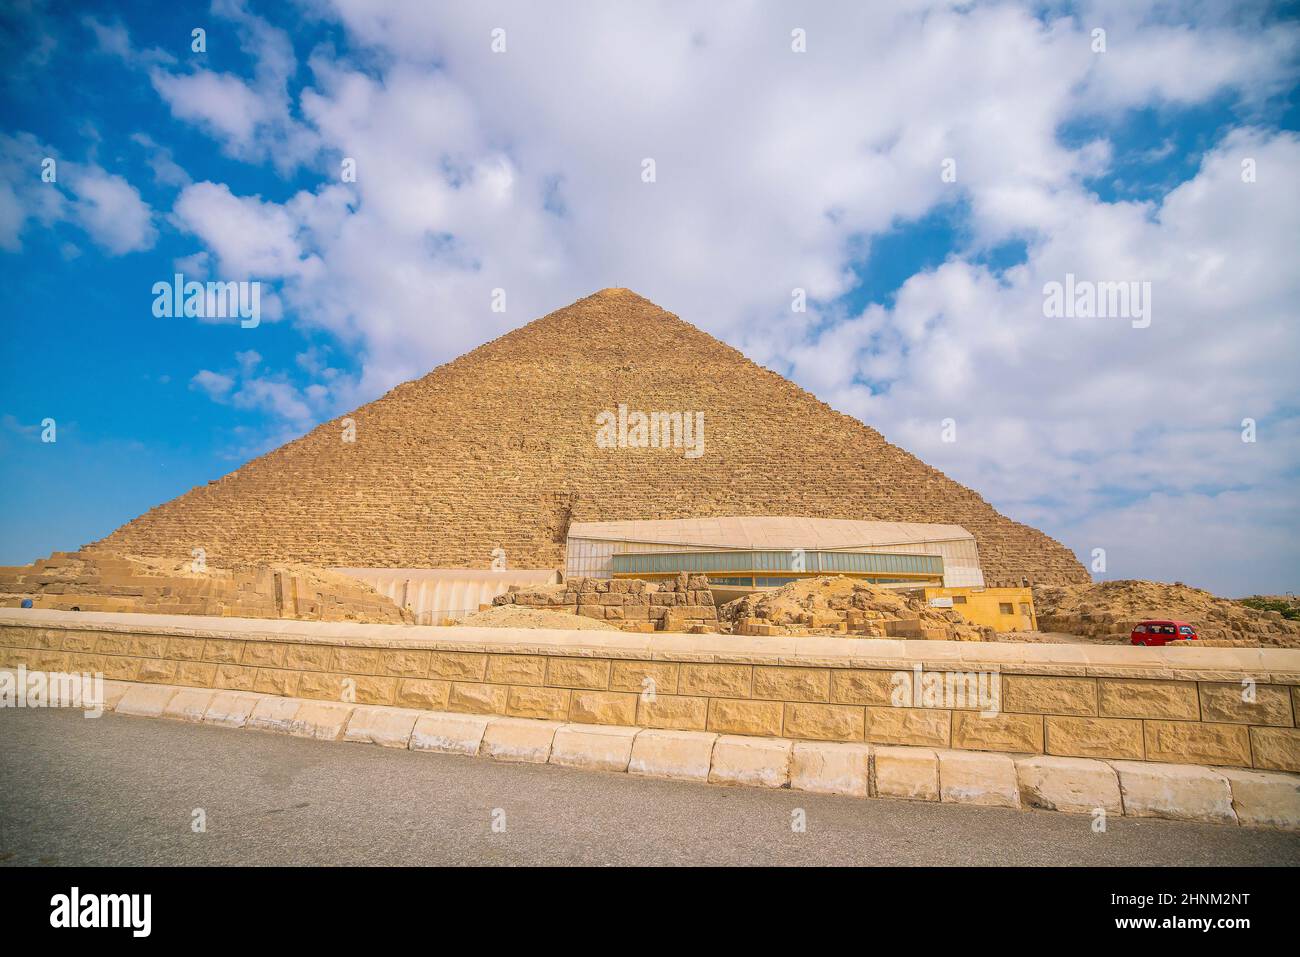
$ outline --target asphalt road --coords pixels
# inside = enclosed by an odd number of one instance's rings
[[[0,864],[19,865],[423,864],[602,865],[966,865],[1295,865],[1300,863],[1300,835],[1222,826],[1111,818],[1106,834],[1094,834],[1087,816],[814,795],[788,790],[729,788],[342,743],[110,714],[88,721],[79,712],[6,709],[0,713]],[[795,809],[806,813],[806,831],[791,829]],[[193,831],[194,810],[203,809],[206,832]]]

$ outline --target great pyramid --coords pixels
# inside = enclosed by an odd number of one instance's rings
[[[130,554],[184,559],[198,546],[215,565],[282,561],[328,566],[488,568],[495,548],[503,548],[510,568],[562,567],[569,522],[735,515],[782,515],[960,524],[975,535],[988,584],[1088,582],[1089,576],[1070,551],[1043,533],[1002,516],[977,495],[781,377],[747,360],[742,354],[627,289],[606,289],[509,333],[230,473],[144,514],[96,544]],[[622,403],[632,410],[705,413],[705,455],[690,459],[679,449],[597,447],[597,415]],[[355,442],[342,440],[348,417],[355,422]]]

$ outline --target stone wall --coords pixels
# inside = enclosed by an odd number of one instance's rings
[[[109,679],[250,691],[336,701],[351,694],[356,703],[618,725],[811,739],[1300,771],[1300,652],[1277,649],[1147,649],[835,638],[768,638],[381,626],[0,611],[0,667],[103,673]],[[927,672],[982,671],[998,684],[1001,711],[992,715],[961,707],[895,707],[891,693],[894,676],[911,674],[917,664]],[[1243,679],[1251,682],[1253,701],[1243,700]]]
[[[661,582],[649,582],[633,579],[617,579],[575,578],[556,588],[534,589],[513,589],[493,600],[494,605],[512,604],[574,614],[617,624],[623,631],[636,632],[667,631],[701,633],[718,630],[718,618],[713,596],[705,576],[689,576],[682,574],[675,579]]]
[[[975,535],[987,584],[1087,582],[1089,575],[1071,552],[1041,532],[1002,516],[980,497],[844,414],[702,331],[627,290],[606,290],[520,328],[220,478],[151,510],[104,540],[117,550],[184,560],[199,546],[217,563],[292,561],[327,567],[487,568],[500,547],[512,568],[560,568],[569,521],[769,515],[958,524]],[[705,414],[704,455],[688,459],[680,448],[598,448],[596,417],[623,402],[633,410]],[[345,420],[355,428],[355,442],[345,442]]]

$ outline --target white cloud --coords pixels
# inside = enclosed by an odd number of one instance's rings
[[[271,421],[270,429],[240,427],[242,447],[264,449],[263,443],[273,437],[284,442],[285,429],[300,431],[310,426],[316,418],[329,408],[332,398],[329,383],[314,382],[300,388],[288,379],[286,374],[273,372],[257,373],[264,357],[252,349],[235,352],[234,357],[237,368],[224,372],[202,369],[191,378],[191,387],[203,391],[212,401],[245,411],[261,413]],[[320,373],[337,371],[320,369]],[[336,377],[325,376],[328,382]]]
[[[1257,532],[1261,550],[1276,539],[1273,529],[1285,501],[1299,515],[1300,496],[1280,491],[1297,468],[1294,358],[1300,351],[1294,304],[1300,297],[1290,238],[1300,234],[1300,184],[1286,172],[1300,164],[1300,137],[1239,129],[1207,156],[1198,174],[1155,206],[1075,200],[1057,212],[1076,211],[1045,229],[1026,263],[999,280],[983,269],[957,260],[908,281],[892,310],[873,309],[791,356],[798,379],[820,378],[824,398],[872,423],[928,461],[1029,521],[1055,529],[1084,554],[1093,546],[1132,544],[1131,530],[1142,527],[1145,560],[1164,547],[1163,559],[1148,564],[1207,581],[1244,581],[1217,542],[1242,544]],[[1139,330],[1123,319],[1044,319],[1042,287],[1068,273],[1097,280],[1150,280],[1153,286],[1152,326]],[[856,326],[885,331],[875,345],[893,358],[888,369],[876,370],[889,389],[875,394],[852,380],[858,357],[846,358],[844,344]],[[1295,567],[1272,550],[1249,564],[1277,589],[1293,579]],[[1242,183],[1240,160],[1252,156],[1270,180]],[[1240,441],[1244,417],[1271,424],[1252,445]],[[940,422],[950,416],[958,422],[958,442],[942,442]],[[1200,552],[1175,546],[1201,528]],[[1205,516],[1221,504],[1225,514],[1212,523]],[[1271,508],[1244,506],[1256,497]]]
[[[152,248],[157,237],[152,210],[135,187],[122,177],[109,172],[93,162],[78,163],[62,159],[55,150],[39,142],[31,133],[21,132],[14,135],[0,134],[0,247],[13,253],[22,250],[22,236],[29,221],[45,229],[62,222],[75,223],[112,256]],[[48,182],[43,177],[46,160],[53,160],[54,179]]]
[[[254,377],[244,379],[237,391],[232,394],[231,400],[237,408],[264,411],[301,429],[312,423],[314,411],[296,387],[285,381]]]
[[[142,199],[138,190],[121,177],[107,173],[95,166],[74,169],[68,187],[75,197],[72,214],[91,237],[112,254],[117,255],[152,248],[157,236],[149,206]]]
[[[147,150],[147,161],[153,172],[155,183],[166,186],[179,187],[187,185],[191,182],[191,177],[175,160],[171,150],[159,144],[145,133],[132,134],[131,140]]]
[[[292,208],[250,197],[235,197],[227,186],[203,182],[186,187],[178,197],[173,210],[173,217],[179,227],[198,236],[216,257],[221,274],[227,278],[244,277],[271,277],[310,281],[323,279],[322,261],[306,250],[298,237],[302,228]]]
[[[151,72],[151,80],[158,93],[169,105],[179,119],[206,124],[212,132],[227,139],[238,152],[251,150],[254,144],[254,134],[258,126],[268,121],[272,114],[255,91],[246,83],[234,76],[203,70],[190,74],[174,75],[159,69]]]
[[[94,36],[97,51],[108,56],[113,57],[133,66],[146,67],[157,64],[170,64],[175,62],[175,57],[166,51],[157,49],[147,50],[139,50],[132,45],[128,29],[118,20],[106,23],[91,15],[86,15],[81,18],[81,23]]]
[[[312,156],[319,145],[315,134],[294,117],[288,83],[298,67],[289,34],[248,11],[241,0],[214,0],[212,11],[220,26],[233,25],[242,51],[254,62],[254,74],[250,81],[231,73],[221,73],[191,62],[189,72],[180,72],[170,63],[151,66],[148,71],[151,84],[178,119],[198,125],[216,137],[230,156],[247,161],[269,160],[282,171],[288,172]]]
[[[214,400],[224,400],[229,394],[234,385],[234,379],[230,376],[208,370],[203,368],[191,378],[191,385],[201,390]]]

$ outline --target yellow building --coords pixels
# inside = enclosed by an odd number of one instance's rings
[[[971,623],[989,626],[1000,632],[1038,630],[1033,604],[1032,590],[1027,587],[925,587],[923,596],[932,607],[954,609]]]

